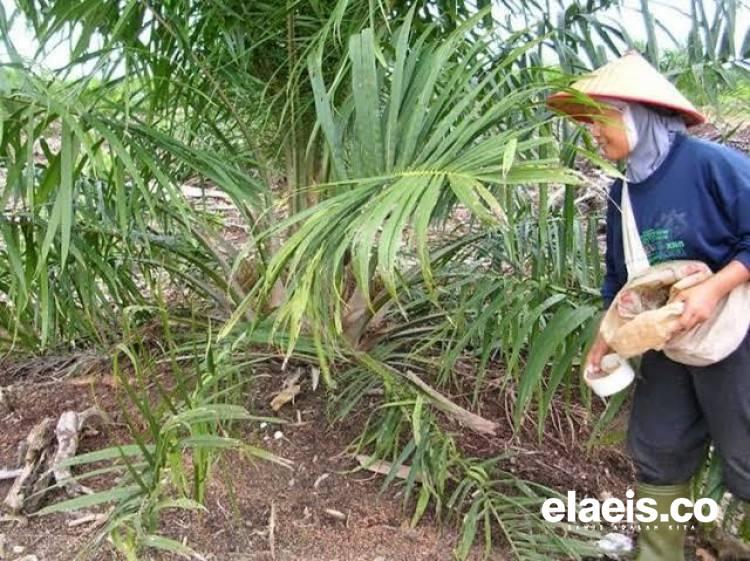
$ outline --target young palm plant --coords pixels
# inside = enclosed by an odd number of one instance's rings
[[[287,352],[293,354],[299,334],[312,335],[324,368],[336,354],[356,364],[343,378],[342,397],[347,412],[374,383],[365,381],[375,375],[385,390],[386,402],[372,420],[359,444],[392,463],[391,477],[407,460],[411,463],[406,494],[419,487],[414,523],[432,503],[438,512],[463,513],[464,537],[456,554],[464,558],[481,526],[488,548],[499,530],[519,559],[543,559],[553,554],[578,556],[593,549],[577,536],[564,536],[542,523],[535,510],[551,490],[531,486],[498,468],[496,463],[464,458],[437,422],[433,408],[445,404],[411,378],[401,376],[398,370],[411,368],[428,378],[431,351],[449,351],[451,345],[430,347],[426,340],[455,319],[457,284],[471,284],[471,270],[463,280],[448,270],[467,258],[460,239],[449,251],[437,249],[430,238],[438,223],[453,219],[456,208],[466,209],[487,231],[514,238],[513,226],[518,205],[516,191],[546,183],[576,183],[579,176],[559,165],[548,128],[548,117],[536,105],[547,85],[532,80],[535,71],[515,68],[516,59],[535,44],[520,43],[498,62],[488,51],[488,43],[469,34],[481,19],[481,12],[438,43],[429,41],[433,28],[415,34],[410,15],[400,27],[379,37],[370,27],[350,37],[348,58],[330,87],[323,82],[320,59],[313,55],[308,62],[321,133],[326,141],[330,174],[325,182],[312,187],[320,198],[317,205],[280,223],[278,229],[297,228],[270,261],[263,285],[243,303],[223,329],[224,337],[238,324],[246,305],[265,298],[280,275],[287,273],[287,299],[275,313],[275,329],[289,337]],[[593,306],[562,306],[563,296],[549,298],[541,288],[539,310],[531,312],[513,353],[526,347],[531,330],[550,322],[535,363],[520,386],[519,409],[522,413],[554,350],[565,344],[567,360],[558,367],[557,381],[569,372],[575,350],[581,350],[579,328],[594,315]],[[507,289],[500,289],[490,307],[497,312],[523,284],[503,277],[506,272],[500,264],[484,278],[494,286],[507,280]],[[406,324],[379,338],[362,339],[372,318]],[[486,304],[486,292],[474,285],[478,298],[471,303],[472,315]],[[516,254],[520,275],[527,274],[528,258]],[[489,328],[498,315],[489,313],[477,329]],[[545,396],[546,400],[557,390],[554,383]],[[550,319],[550,307],[560,304]]]
[[[429,41],[432,29],[413,35],[410,18],[392,34],[379,41],[369,27],[349,39],[349,60],[342,64],[341,78],[328,88],[321,79],[320,61],[313,55],[309,63],[321,131],[325,138],[330,162],[328,181],[311,187],[322,197],[317,205],[280,223],[278,229],[297,227],[271,261],[259,297],[265,297],[280,274],[288,274],[288,298],[277,314],[277,326],[289,332],[292,344],[306,321],[321,344],[333,342],[333,337],[347,333],[349,342],[356,344],[366,323],[353,333],[347,330],[345,300],[364,302],[367,315],[376,312],[375,296],[385,294],[397,304],[402,286],[398,272],[411,257],[404,254],[402,242],[409,241],[428,287],[432,288],[428,240],[430,226],[447,218],[461,204],[489,228],[499,228],[506,220],[501,201],[515,186],[553,182],[574,183],[578,176],[541,150],[555,139],[538,133],[546,117],[539,116],[533,102],[546,87],[540,83],[523,83],[522,70],[510,68],[517,55],[533,45],[520,45],[503,60],[494,63],[485,40],[469,41],[466,35],[481,18],[481,13],[439,43]]]

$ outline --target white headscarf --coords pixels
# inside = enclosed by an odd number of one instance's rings
[[[629,182],[641,182],[648,178],[666,158],[676,134],[686,130],[685,123],[681,116],[665,114],[638,103],[615,101],[610,103],[621,110],[626,133],[630,149],[627,162],[626,177]]]

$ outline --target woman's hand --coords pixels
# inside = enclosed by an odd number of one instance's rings
[[[699,284],[680,292],[675,300],[683,302],[685,307],[679,321],[682,331],[686,331],[707,320],[712,316],[719,302],[724,295],[723,291],[714,283],[710,279]]]
[[[601,334],[598,334],[596,339],[589,352],[586,358],[585,367],[590,367],[596,373],[601,372],[601,360],[605,355],[610,353],[611,349]]]
[[[745,282],[750,281],[750,271],[744,264],[737,260],[733,260],[717,273],[705,281],[697,285],[683,291],[676,297],[676,301],[684,301],[685,308],[680,318],[680,322],[682,330],[688,330],[711,317],[714,312],[719,301],[736,287]]]

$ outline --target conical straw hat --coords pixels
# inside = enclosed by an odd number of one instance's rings
[[[549,97],[547,101],[550,107],[567,114],[578,120],[590,121],[592,115],[599,113],[596,107],[587,97],[597,101],[605,102],[609,99],[635,102],[673,110],[681,114],[688,126],[704,123],[706,119],[677,89],[673,84],[663,76],[636,51],[630,51],[621,57],[597,69],[590,74],[572,84],[571,91],[561,91]]]

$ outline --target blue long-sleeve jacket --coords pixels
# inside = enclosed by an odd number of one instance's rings
[[[674,259],[701,260],[716,272],[736,258],[750,270],[750,158],[731,148],[678,133],[665,160],[654,173],[642,182],[629,182],[629,193],[640,236],[651,265]],[[606,276],[601,290],[605,306],[609,306],[614,297],[628,279],[624,258],[620,209],[622,181],[617,179],[611,187],[607,211],[607,231]]]

